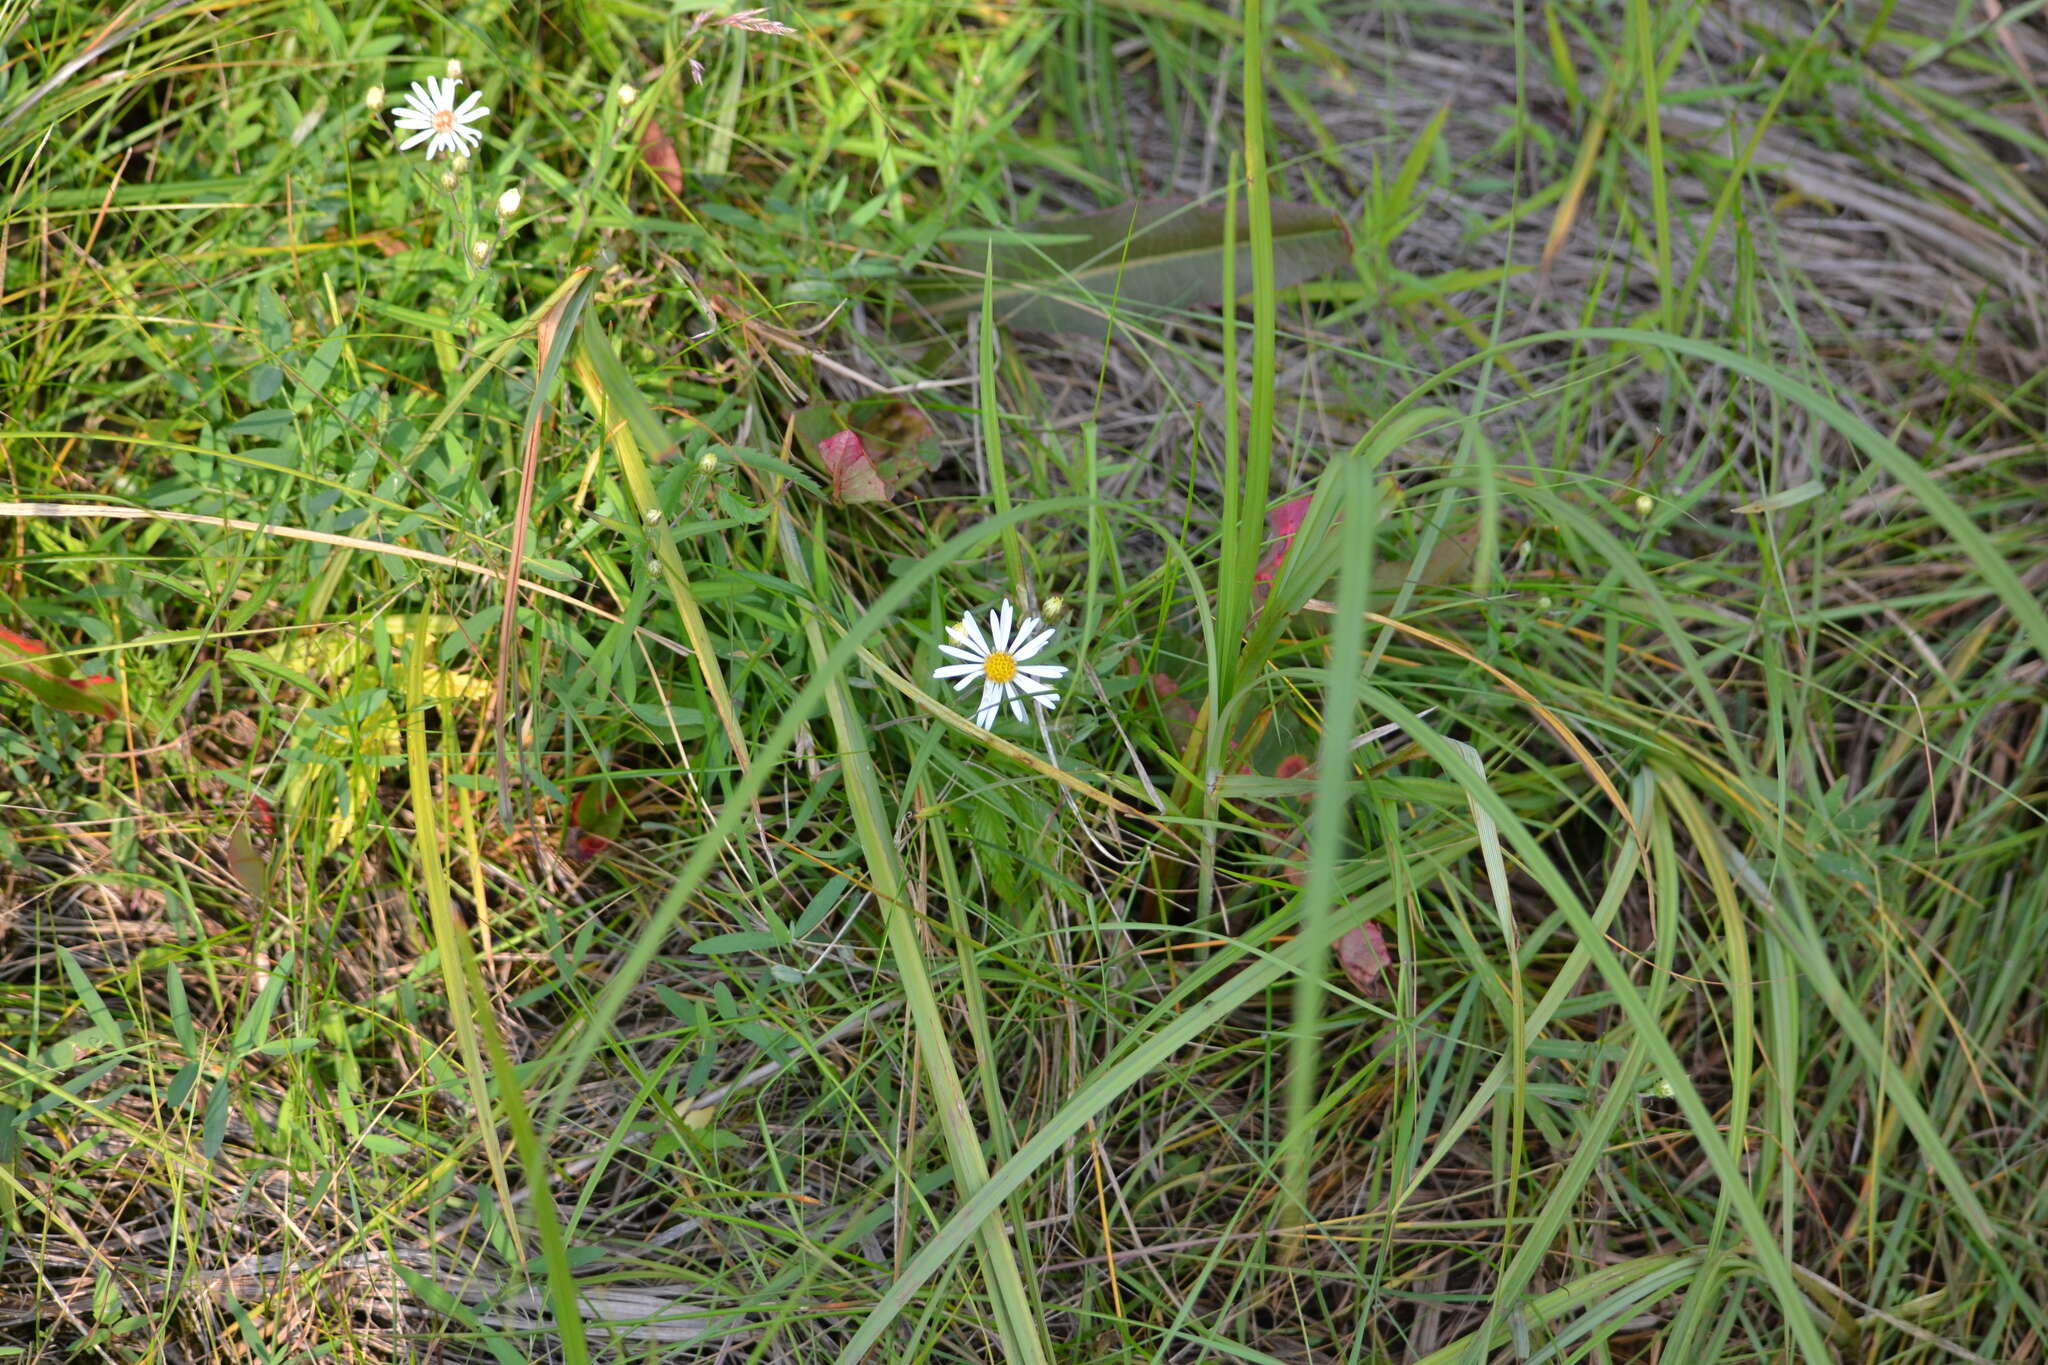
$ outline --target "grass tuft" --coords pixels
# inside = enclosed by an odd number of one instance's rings
[[[2048,241],[2048,44],[2030,7],[1320,3],[851,3],[828,9],[341,8],[316,0],[96,10],[64,0],[0,12],[0,1359],[156,1361],[2036,1361],[2048,1342],[2042,981],[2048,980],[2048,559],[2040,242]],[[1006,597],[1057,625],[1058,707],[986,730],[933,672],[947,625]],[[442,74],[453,57],[492,113],[466,166],[403,152],[364,95]],[[1111,242],[1118,216],[1170,230]]]

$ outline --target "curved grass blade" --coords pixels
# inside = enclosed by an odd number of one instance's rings
[[[990,311],[1004,325],[1035,330],[1103,336],[1112,317],[1133,314],[1149,322],[1170,314],[1224,305],[1226,270],[1240,280],[1256,280],[1261,250],[1265,251],[1273,291],[1346,268],[1353,254],[1348,226],[1337,212],[1316,204],[1273,203],[1262,248],[1257,211],[1234,222],[1226,208],[1213,202],[1182,199],[1138,201],[1100,212],[1035,221],[1014,232],[978,237],[988,257]],[[982,307],[983,287],[968,290],[949,289],[925,305],[929,314],[942,322],[968,316]]]

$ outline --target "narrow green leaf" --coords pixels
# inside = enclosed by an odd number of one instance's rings
[[[1112,314],[1151,317],[1224,304],[1225,263],[1231,261],[1238,282],[1254,280],[1254,236],[1245,210],[1233,226],[1221,204],[1189,200],[1149,200],[1089,214],[1037,221],[1019,235],[992,235],[986,239],[995,317],[1013,327],[1100,335]],[[1273,289],[1284,288],[1348,267],[1353,247],[1345,221],[1333,210],[1314,204],[1276,203],[1271,206]],[[936,293],[927,309],[941,319],[961,318],[981,304],[981,289]],[[1226,251],[1227,234],[1235,245]]]

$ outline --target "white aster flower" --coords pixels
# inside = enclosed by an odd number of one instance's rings
[[[454,100],[458,80],[429,77],[425,90],[417,81],[394,112],[393,123],[402,132],[412,132],[413,136],[400,144],[400,150],[407,150],[426,141],[428,161],[445,149],[455,155],[464,155],[479,146],[483,138],[482,130],[467,125],[488,115],[489,107],[478,107],[481,92],[472,91],[458,109]]]
[[[965,691],[979,679],[983,687],[974,722],[986,729],[998,716],[1003,703],[1007,700],[1017,721],[1026,720],[1025,697],[1048,710],[1057,702],[1057,691],[1049,684],[1066,674],[1066,666],[1027,663],[1044,649],[1056,632],[1031,615],[1018,624],[1010,600],[988,615],[988,633],[985,637],[970,612],[947,630],[950,643],[939,646],[941,652],[961,662],[944,665],[933,671],[935,680],[955,680],[955,691]]]

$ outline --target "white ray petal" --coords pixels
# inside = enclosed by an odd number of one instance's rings
[[[999,714],[1003,690],[1000,685],[988,683],[984,687],[974,722],[985,730]]]
[[[956,638],[963,638],[975,652],[977,657],[985,657],[991,650],[978,625],[970,613],[964,615],[959,623],[954,629]]]
[[[1020,630],[1018,646],[1013,650],[1013,655],[1021,661],[1029,659],[1041,651],[1051,640],[1056,632],[1054,628],[1047,627],[1035,634],[1031,633],[1037,628],[1037,622],[1033,620],[1025,623],[1025,628]]]

